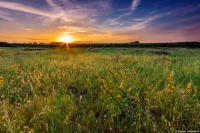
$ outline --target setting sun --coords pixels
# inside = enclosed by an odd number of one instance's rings
[[[68,43],[73,42],[73,38],[72,37],[67,35],[64,35],[59,38],[59,42],[61,42]]]

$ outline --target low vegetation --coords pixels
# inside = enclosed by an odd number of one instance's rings
[[[153,48],[146,49],[142,48],[96,48],[78,49],[74,48],[68,49],[59,49],[27,50],[23,48],[0,48],[0,119],[0,132],[98,132],[167,132],[184,131],[188,130],[199,131],[200,125],[200,68],[200,50],[175,48],[171,49]]]
[[[141,43],[138,41],[134,41],[136,42],[118,43],[68,43],[68,46],[71,48],[106,48],[110,47],[111,48],[126,48],[139,47],[139,48],[143,47],[147,48],[156,47],[163,47],[178,48],[176,47],[183,48],[200,48],[200,42],[175,42],[169,43],[171,42],[165,43]],[[35,43],[37,42],[31,43],[14,43],[0,42],[0,47],[23,47],[40,48],[58,48],[65,47],[65,43],[60,42],[42,43]]]

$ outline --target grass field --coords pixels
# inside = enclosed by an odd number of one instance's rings
[[[50,133],[61,132],[59,133],[76,132],[94,133],[101,132],[152,132],[170,132],[190,130],[199,131],[200,125],[200,49],[168,48],[98,48],[77,49],[75,48],[67,49],[63,49],[26,50],[23,48],[0,48],[0,128],[0,132],[21,132],[38,133],[43,132]]]

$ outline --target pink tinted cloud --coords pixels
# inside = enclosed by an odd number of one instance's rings
[[[181,35],[185,37],[188,41],[200,41],[200,36],[199,38],[200,32],[200,24],[198,24],[200,23],[196,24],[184,27],[181,32]]]

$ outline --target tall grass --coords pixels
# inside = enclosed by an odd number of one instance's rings
[[[183,55],[187,55],[195,52],[191,50],[185,50],[177,52],[173,50],[168,50],[171,54],[167,56],[160,56],[150,53],[145,49],[133,50],[135,49],[117,49],[113,50],[105,49],[79,49],[61,50],[25,51],[22,49],[12,49],[0,48],[0,77],[0,92],[1,96],[0,101],[0,132],[174,132],[177,130],[199,130],[200,121],[200,88],[200,61],[196,60],[198,54],[193,55],[192,58],[188,57],[183,58]]]

